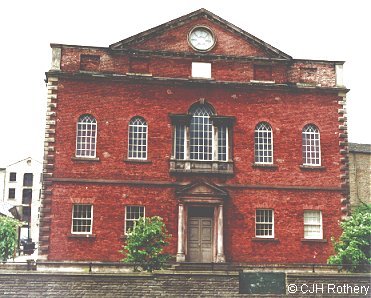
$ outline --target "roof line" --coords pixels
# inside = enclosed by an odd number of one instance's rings
[[[287,59],[292,59],[292,57],[267,43],[251,34],[227,21],[211,12],[203,8],[195,11],[188,14],[172,20],[147,30],[132,36],[110,45],[109,48],[113,50],[121,45],[128,44],[134,41],[139,39],[141,41],[146,39],[160,30],[180,26],[182,23],[182,21],[193,18],[200,15],[205,15],[223,25],[229,29],[232,30],[253,42],[258,46],[275,53],[275,54],[283,57]]]
[[[39,161],[29,156],[30,157],[27,157],[18,161],[8,165],[7,167],[9,167],[18,163],[24,161],[28,159],[30,159],[39,163],[41,164],[43,163]]]
[[[72,47],[81,48],[96,49],[109,50],[109,48],[107,47],[92,46],[82,45],[63,44],[57,43],[50,43],[50,47],[52,48],[65,47]]]

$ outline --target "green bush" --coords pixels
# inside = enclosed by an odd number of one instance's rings
[[[126,245],[123,246],[123,250],[121,251],[125,256],[122,261],[128,263],[134,263],[134,270],[137,271],[139,267],[146,271],[151,272],[155,270],[163,269],[168,261],[169,261],[170,255],[163,253],[164,247],[168,245],[167,239],[172,235],[167,234],[167,231],[161,217],[155,216],[154,217],[140,218],[136,223],[133,229],[129,231],[126,241]]]
[[[0,259],[1,261],[6,262],[9,258],[13,256],[14,253],[17,246],[18,232],[18,227],[20,226],[20,222],[14,219],[8,217],[0,216]]]
[[[371,263],[371,205],[364,204],[357,208],[350,218],[340,223],[343,230],[343,232],[338,241],[332,238],[336,254],[327,259],[329,264],[337,264],[347,271],[356,272],[368,271]]]

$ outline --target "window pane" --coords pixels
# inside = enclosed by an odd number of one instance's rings
[[[218,128],[218,160],[221,161],[227,161],[227,127],[223,126],[222,126]]]
[[[32,203],[32,189],[23,189],[22,198],[22,204],[28,204],[28,205]]]
[[[23,182],[23,186],[33,186],[33,174],[31,173],[25,173],[24,175]]]
[[[193,160],[212,160],[213,129],[210,117],[213,113],[210,108],[204,105],[199,105],[194,108],[192,112],[193,115],[191,120],[190,131],[190,158]]]
[[[135,117],[130,121],[129,125],[129,129],[128,152],[128,158],[133,159],[147,159],[147,123],[143,118],[139,117]]]
[[[311,239],[322,239],[322,220],[321,211],[313,210],[309,210],[311,211],[304,211],[304,238]]]
[[[18,175],[14,172],[11,172],[9,176],[9,181],[12,182],[16,182],[16,175]]]
[[[96,157],[96,143],[97,125],[96,120],[93,116],[89,115],[82,115],[79,119],[77,124],[76,141],[76,157]]]
[[[80,205],[73,205],[72,220],[72,232],[75,233],[91,233],[92,229],[92,205],[82,205],[78,204]]]
[[[144,213],[144,206],[126,206],[126,213],[125,230],[125,234],[127,234],[129,230],[133,228],[135,224],[135,222],[139,220],[140,218],[145,216]]]
[[[185,129],[184,125],[179,125],[179,124],[175,126],[175,158],[178,159],[184,159],[185,157]]]
[[[317,127],[313,125],[308,125],[304,127],[302,134],[302,148],[303,164],[306,165],[312,165],[316,166],[320,165],[320,138],[319,131]]]
[[[256,236],[263,237],[273,237],[273,210],[267,209],[257,209],[256,212]]]
[[[273,139],[272,130],[269,124],[267,123],[262,122],[257,125],[255,129],[255,163],[272,164],[273,162]]]
[[[8,195],[8,199],[15,199],[15,188],[9,188]]]

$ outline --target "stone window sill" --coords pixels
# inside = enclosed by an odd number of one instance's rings
[[[275,84],[275,81],[271,80],[250,80],[251,83],[264,84]]]
[[[197,81],[202,80],[202,81],[204,80],[208,81],[212,81],[216,80],[212,77],[194,77],[190,76],[189,79],[189,80],[193,80]]]
[[[127,72],[126,75],[131,76],[143,76],[152,77],[152,73],[147,73],[131,72]]]
[[[310,243],[327,243],[327,240],[325,239],[309,239],[303,238],[302,237],[301,242],[307,243],[305,242]]]
[[[269,169],[278,169],[278,165],[272,164],[265,164],[253,163],[252,166],[254,168]]]
[[[127,163],[132,163],[147,164],[151,164],[152,162],[151,160],[147,160],[135,159],[124,159],[124,162]]]
[[[253,236],[252,241],[257,242],[279,242],[279,239],[277,238],[266,238],[254,237]]]
[[[85,157],[72,157],[71,160],[79,162],[81,161],[82,162],[87,162],[85,161],[92,162],[98,162],[101,160],[97,157],[93,158]]]
[[[87,239],[94,239],[96,238],[96,234],[70,234],[69,233],[68,238],[72,238]]]
[[[299,168],[303,170],[316,171],[322,171],[326,170],[326,167],[322,166],[316,166],[304,165],[300,165]]]

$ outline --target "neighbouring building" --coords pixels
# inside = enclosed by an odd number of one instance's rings
[[[38,242],[39,234],[39,219],[40,199],[41,185],[42,163],[30,157],[24,159],[9,165],[1,170],[2,183],[1,196],[2,200],[6,206],[14,206],[13,215],[23,223],[23,225],[20,229],[19,238],[24,240],[29,239],[36,243]]]
[[[0,201],[0,216],[4,216],[12,218],[14,218],[14,216],[11,211],[13,211],[14,206],[2,201]]]
[[[40,231],[40,259],[80,261],[118,261],[123,257],[119,252],[127,234],[140,216],[162,216],[172,236],[168,250],[180,262],[299,263],[324,263],[333,251],[331,237],[341,235],[338,221],[348,213],[349,181],[346,105],[346,89],[342,81],[343,61],[296,59],[203,8],[196,11],[105,47],[52,44],[52,67],[47,73],[48,102]]]
[[[352,209],[362,203],[371,204],[371,144],[365,144],[349,143],[349,162],[350,170],[349,168],[350,182],[350,200]]]

